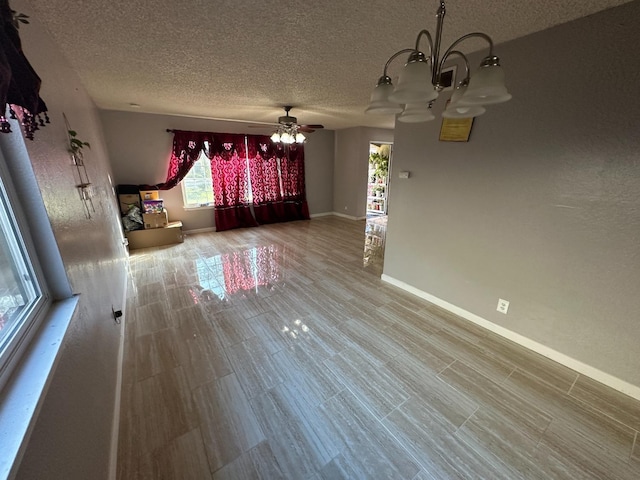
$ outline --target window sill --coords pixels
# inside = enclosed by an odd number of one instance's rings
[[[191,211],[192,210],[200,210],[213,209],[216,207],[213,205],[193,206],[184,206],[183,204],[183,209]]]
[[[14,478],[30,433],[36,421],[41,404],[46,394],[49,383],[57,363],[65,335],[77,306],[79,297],[74,296],[54,303],[53,302],[40,328],[0,395],[0,451],[2,455],[0,459],[0,479]]]

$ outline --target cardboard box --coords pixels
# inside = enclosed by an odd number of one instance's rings
[[[144,229],[149,229],[162,228],[168,225],[168,216],[167,212],[164,208],[161,213],[145,213],[141,216],[143,217]]]
[[[143,230],[137,230],[125,233],[125,235],[128,240],[129,249],[137,249],[169,245],[180,243],[184,242],[184,236],[182,230],[182,221],[170,222],[166,227],[162,228]]]
[[[159,199],[159,200],[142,200],[143,208],[143,213],[161,213],[164,209],[163,204],[163,200]]]
[[[127,213],[131,205],[135,205],[141,208],[141,202],[139,194],[119,194],[118,197],[121,212],[124,216]]]
[[[159,194],[159,190],[141,190],[139,193],[143,201],[146,200],[158,200],[160,199]]]

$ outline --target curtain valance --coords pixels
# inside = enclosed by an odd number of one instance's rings
[[[0,114],[0,133],[11,133],[10,124],[5,116],[8,109],[11,120],[20,118],[26,137],[33,140],[35,131],[49,122],[46,105],[39,95],[41,80],[23,53],[17,27],[17,22],[7,0],[0,0],[0,105],[2,110]]]

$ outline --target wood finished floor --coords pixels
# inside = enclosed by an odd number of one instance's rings
[[[125,332],[125,359],[118,462],[118,479],[420,479],[640,479],[640,403],[380,281],[383,226],[370,225],[364,254],[365,222],[325,216],[310,221],[188,236],[183,245],[135,251],[131,254]]]

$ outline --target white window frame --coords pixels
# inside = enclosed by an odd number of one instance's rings
[[[63,340],[76,310],[79,297],[73,294],[41,194],[18,122],[10,119],[13,134],[0,133],[0,173],[10,205],[10,211],[21,234],[22,240],[31,260],[33,275],[37,277],[45,300],[37,309],[37,314],[20,333],[12,347],[8,360],[3,363],[0,390],[0,449],[3,459],[0,463],[0,478],[14,478],[38,415],[40,405],[45,395],[63,345]]]
[[[191,169],[180,182],[183,200],[183,205],[185,209],[214,208],[213,187],[213,181],[211,175],[211,170],[208,158],[202,151]],[[188,183],[189,177],[195,170],[196,163],[203,162],[209,174],[209,179],[194,179],[192,180],[204,181],[208,180],[208,184],[211,188],[212,199],[211,202],[203,203],[189,203],[187,199],[186,183]]]
[[[6,337],[0,344],[0,391],[3,388],[33,335],[41,323],[51,303],[48,287],[38,261],[36,250],[17,195],[13,186],[13,182],[3,154],[0,149],[0,204],[0,209],[4,210],[0,215],[0,225],[5,231],[5,235],[9,236],[11,254],[16,265],[21,274],[28,276],[29,281],[23,281],[32,292],[35,297],[25,308],[17,322],[5,333]]]

